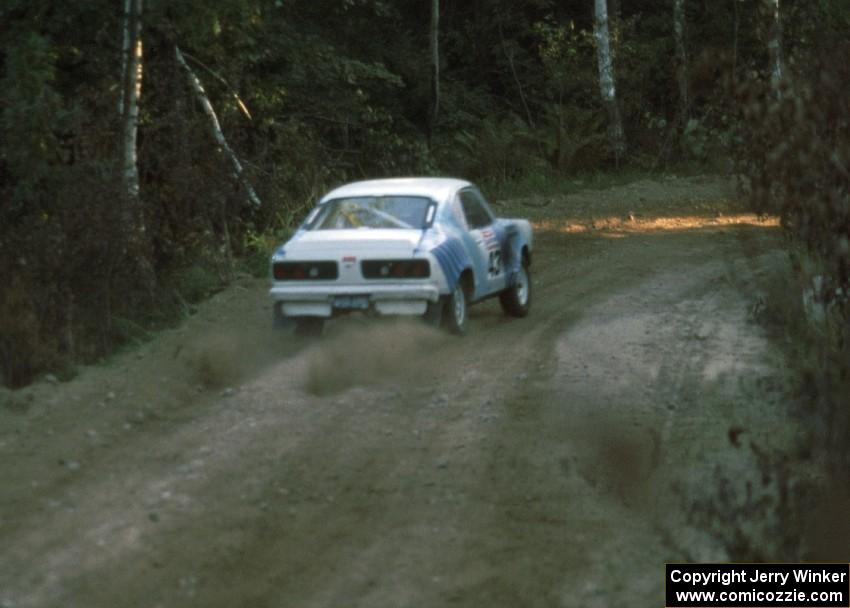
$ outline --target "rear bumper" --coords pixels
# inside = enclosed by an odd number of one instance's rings
[[[383,314],[416,315],[424,314],[429,302],[436,302],[439,298],[438,286],[431,284],[406,285],[402,284],[374,285],[283,285],[275,284],[270,291],[270,295],[274,301],[281,303],[281,311],[284,316],[309,316],[330,317],[337,313],[355,310],[362,310]],[[365,307],[355,306],[338,307],[339,299],[356,298],[365,303]]]

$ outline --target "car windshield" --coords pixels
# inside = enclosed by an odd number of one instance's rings
[[[381,196],[379,197],[358,197],[334,199],[322,205],[314,220],[310,224],[310,230],[324,230],[362,228],[384,228],[421,229],[425,228],[430,215],[428,210],[432,200],[424,197],[408,196]]]

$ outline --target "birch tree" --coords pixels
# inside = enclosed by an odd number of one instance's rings
[[[122,149],[124,190],[127,198],[127,210],[132,217],[126,218],[133,223],[139,222],[138,229],[144,231],[139,208],[139,177],[137,157],[137,144],[138,122],[143,69],[142,56],[143,52],[141,32],[141,23],[143,0],[124,0],[123,43],[124,55],[122,63],[123,67],[123,83],[121,100],[119,107],[122,119]]]
[[[245,177],[243,166],[228,143],[220,125],[218,118],[201,82],[195,73],[187,63],[179,47],[175,46],[175,56],[178,63],[185,72],[190,85],[209,120],[213,135],[220,148],[224,152],[231,164],[234,178],[245,187],[250,203],[260,207],[261,202],[254,189]]]
[[[439,19],[440,15],[439,4],[439,0],[432,0],[431,11],[430,34],[431,83],[432,105],[429,123],[429,141],[432,136],[439,115],[440,97],[440,79],[439,56]]]
[[[124,0],[123,38],[123,85],[120,106],[122,125],[122,177],[124,194],[119,231],[121,240],[122,253],[133,267],[137,282],[150,293],[156,285],[156,274],[149,257],[149,240],[147,235],[140,194],[137,146],[140,101],[142,88],[143,58],[142,24],[143,0]],[[112,323],[107,313],[107,324]]]
[[[605,0],[595,0],[595,31],[601,98],[609,117],[609,134],[610,144],[618,166],[625,153],[626,146],[622,122],[617,101],[614,69],[610,47],[607,6]]]
[[[687,56],[685,42],[685,21],[684,0],[674,0],[673,20],[676,54],[676,72],[679,91],[680,111],[680,118],[683,125],[687,123],[689,111],[688,70]]]

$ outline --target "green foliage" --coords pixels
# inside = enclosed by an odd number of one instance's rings
[[[742,121],[746,124],[742,165],[749,179],[754,204],[758,210],[781,213],[784,224],[794,237],[800,239],[824,264],[828,282],[824,296],[832,300],[835,291],[850,288],[850,176],[846,168],[850,165],[850,124],[843,102],[850,91],[850,73],[845,65],[829,62],[811,82],[787,79],[780,90],[772,91],[766,84],[754,83],[743,89]]]
[[[681,137],[680,146],[687,158],[697,160],[708,165],[713,159],[726,158],[732,146],[734,134],[727,118],[723,116],[718,120],[701,120],[694,118],[689,119],[684,128]]]
[[[538,143],[534,134],[520,118],[515,115],[509,115],[500,119],[483,119],[474,131],[461,130],[456,133],[452,141],[442,152],[441,162],[460,168],[460,174],[477,179],[489,178],[498,182],[505,182],[520,177],[530,170],[538,169],[544,164],[538,152]]]
[[[147,329],[138,323],[130,319],[118,316],[111,318],[111,332],[114,340],[119,344],[130,343],[140,344],[150,338],[150,334]]]
[[[276,247],[290,238],[298,227],[301,213],[291,211],[278,213],[273,223],[264,231],[258,231],[251,227],[247,228],[243,237],[242,262],[243,269],[255,277],[268,277],[270,272],[269,261]]]
[[[850,29],[850,5],[846,2],[842,0],[819,0],[819,6],[821,10],[826,17],[826,24],[837,33],[846,34]]]
[[[200,302],[220,290],[223,286],[222,278],[214,269],[198,263],[193,265],[178,269],[173,274],[170,281],[178,292],[182,299],[191,304]]]
[[[2,122],[4,137],[3,152],[9,171],[16,181],[12,202],[17,207],[23,206],[49,178],[52,164],[59,158],[59,147],[56,131],[62,116],[62,102],[54,87],[56,54],[45,37],[30,31],[20,31],[13,38],[6,54],[5,73],[0,85],[5,92],[2,113]]]
[[[759,79],[740,87],[741,126],[738,165],[748,184],[753,206],[759,211],[779,214],[787,232],[799,252],[794,257],[798,288],[794,293],[802,305],[794,316],[808,320],[794,341],[806,345],[803,354],[796,358],[803,377],[803,391],[811,400],[815,420],[829,421],[827,426],[813,425],[813,442],[822,450],[826,460],[845,476],[850,464],[850,417],[846,397],[850,392],[850,170],[850,119],[846,110],[846,100],[850,94],[850,65],[834,60],[836,48],[845,53],[850,50],[845,40],[833,40],[827,54],[814,54],[807,61],[809,68],[805,73],[786,75],[779,89]]]

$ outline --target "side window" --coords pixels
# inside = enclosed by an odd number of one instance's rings
[[[473,190],[462,190],[459,195],[465,217],[470,230],[484,227],[492,223],[493,219],[482,200],[480,194]]]
[[[460,197],[458,195],[452,202],[450,209],[452,214],[460,227],[468,230],[468,228],[462,206],[460,201]]]

